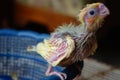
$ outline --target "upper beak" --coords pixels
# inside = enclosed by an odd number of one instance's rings
[[[106,16],[110,14],[110,12],[108,8],[103,4],[100,4],[99,7],[100,15],[102,16]]]

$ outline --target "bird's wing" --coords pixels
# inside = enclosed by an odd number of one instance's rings
[[[53,37],[47,40],[46,38],[43,43],[39,43],[37,46],[37,51],[46,61],[47,59],[47,62],[53,66],[54,66],[58,65],[60,61],[61,61],[65,58],[68,58],[74,49],[75,48],[75,44],[74,41],[70,35],[65,35],[67,36],[62,37],[64,36],[60,37]]]

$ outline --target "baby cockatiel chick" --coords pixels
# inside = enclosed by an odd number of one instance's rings
[[[100,28],[103,21],[106,16],[109,15],[109,11],[107,7],[102,3],[92,3],[94,4],[89,4],[84,8],[81,10],[78,16],[78,18],[81,23],[80,25],[76,26],[72,24],[64,25],[63,25],[58,28],[52,33],[51,32],[51,37],[49,39],[45,39],[44,42],[38,43],[37,47],[36,48],[38,53],[49,63],[49,67],[47,71],[46,70],[46,75],[57,75],[62,79],[60,80],[65,80],[63,79],[68,77],[63,73],[55,72],[53,72],[51,71],[53,66],[61,66],[66,67],[80,60],[81,61],[88,56],[93,54],[97,47],[97,43],[95,34],[98,29]]]

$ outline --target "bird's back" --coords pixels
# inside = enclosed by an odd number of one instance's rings
[[[63,24],[63,25],[58,27],[58,28],[52,33],[57,35],[58,33],[60,35],[65,34],[63,33],[68,34],[72,36],[76,36],[80,37],[82,33],[83,34],[85,32],[85,28],[81,25],[75,25],[72,23],[68,24]],[[65,35],[63,35],[63,36],[64,36]]]

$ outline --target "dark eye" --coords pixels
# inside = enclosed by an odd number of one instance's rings
[[[91,9],[90,11],[89,9],[88,15],[91,16],[95,16],[96,14],[96,10],[95,9]]]
[[[94,15],[95,11],[94,13],[94,10],[92,10],[88,13],[91,15]]]

